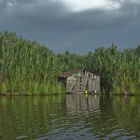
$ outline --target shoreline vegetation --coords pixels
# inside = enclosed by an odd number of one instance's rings
[[[24,39],[20,36],[15,33],[7,32],[1,32],[0,35],[0,91],[1,95],[15,95],[13,94],[22,95],[34,95],[38,94],[42,95],[42,94],[46,95],[51,94],[60,94],[65,93],[65,89],[64,84],[57,80],[57,77],[63,72],[72,69],[76,68],[80,68],[85,69],[99,75],[101,78],[101,92],[109,93],[122,94],[137,94],[140,90],[140,46],[133,48],[125,49],[120,51],[114,43],[113,43],[111,47],[107,48],[98,48],[94,51],[83,55],[76,54],[68,52],[56,54],[50,50],[45,46],[35,41],[31,41]]]

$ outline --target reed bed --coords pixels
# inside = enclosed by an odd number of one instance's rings
[[[59,93],[63,92],[63,85],[57,81],[56,77],[59,73],[61,69],[61,68],[57,59],[54,53],[45,47],[41,46],[39,43],[35,42],[28,41],[19,37],[14,33],[11,33],[5,32],[0,34],[0,55],[1,53],[0,62],[0,92],[3,93],[9,93],[13,94],[13,93],[26,94],[43,93],[47,94],[52,93]]]
[[[101,88],[103,92],[112,93],[122,94],[127,93],[135,94],[139,92],[140,88],[140,46],[132,49],[128,49],[119,51],[116,45],[112,43],[112,46],[108,48],[99,48],[94,51],[87,54],[83,55],[72,54],[67,51],[62,54],[56,54],[54,53],[46,47],[34,41],[25,40],[21,37],[16,35],[16,33],[2,32],[0,35],[0,93],[7,94],[26,94],[30,95],[37,94],[50,94],[54,93],[59,94],[64,93],[65,89],[63,84],[57,80],[58,75],[62,72],[70,69],[77,68],[82,68],[90,71],[101,76]]]
[[[91,54],[90,55],[91,56],[93,61],[88,62],[90,61],[88,60],[89,54],[88,56],[87,54],[87,59],[88,63],[86,63],[92,72],[93,71],[101,76],[101,86],[103,91],[105,91],[118,94],[135,94],[139,92],[140,88],[140,47],[139,47],[132,49],[128,49],[121,51],[118,50],[116,45],[112,44],[113,45],[109,48],[100,48],[96,50],[95,51],[95,52]],[[90,63],[89,65],[87,64]]]

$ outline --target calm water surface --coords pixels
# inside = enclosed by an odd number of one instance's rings
[[[74,140],[115,140],[140,139],[140,97],[120,97],[116,96],[112,97],[104,96],[95,96],[91,95],[87,97],[83,96],[73,95],[67,95],[65,96],[52,96],[30,97],[0,97],[0,140],[20,140],[18,139],[27,140]]]

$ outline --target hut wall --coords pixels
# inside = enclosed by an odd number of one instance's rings
[[[80,76],[77,76],[76,79],[76,91],[79,92],[80,92]]]
[[[72,76],[71,76],[67,78],[66,91],[67,92],[75,92],[75,88],[76,84],[74,83],[76,83],[76,79]]]
[[[82,91],[87,90],[88,90],[89,77],[89,73],[88,72],[84,72],[86,73],[83,73],[82,78]]]
[[[89,92],[93,92],[94,89],[93,84],[94,81],[90,78],[89,80],[88,89]]]
[[[96,81],[96,90],[99,91],[100,91],[100,78],[101,77],[97,76]]]
[[[74,75],[68,77],[67,79],[66,86],[66,92],[83,92],[84,90],[88,90],[89,92],[100,91],[100,77],[92,74],[93,73],[87,72],[78,72],[80,73],[72,74]]]

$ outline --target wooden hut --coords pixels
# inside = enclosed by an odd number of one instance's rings
[[[59,76],[59,79],[64,81],[66,85],[66,92],[69,93],[84,93],[82,92],[86,91],[90,93],[95,93],[100,91],[100,78],[99,76],[85,70],[79,69],[75,69],[73,70],[72,70],[65,72]]]

